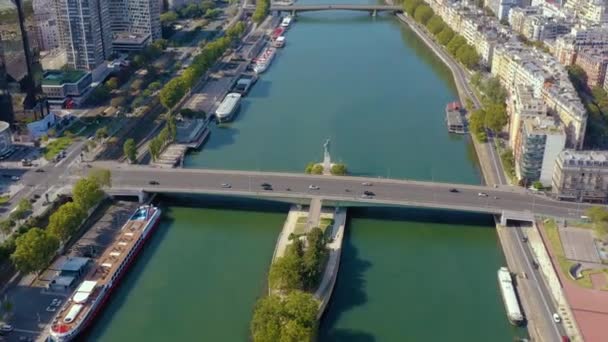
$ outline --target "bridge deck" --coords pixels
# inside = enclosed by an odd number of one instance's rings
[[[568,202],[561,202],[542,196],[532,194],[521,188],[511,187],[494,188],[485,186],[428,182],[384,179],[359,177],[317,176],[300,174],[220,170],[158,169],[141,166],[122,166],[112,168],[112,187],[109,192],[115,194],[129,192],[134,194],[140,191],[155,193],[187,193],[210,194],[288,199],[294,201],[318,197],[328,201],[384,205],[408,206],[449,209],[485,213],[500,214],[504,211],[527,212],[548,216],[577,218],[581,216],[588,205]],[[266,191],[260,186],[263,182],[272,184],[273,191]],[[376,195],[366,199],[362,196],[365,190],[373,191]],[[230,183],[232,188],[222,188],[221,183]],[[310,190],[309,185],[319,186],[320,190]],[[372,186],[362,186],[363,182],[372,182]],[[151,180],[157,181],[159,185],[150,185]],[[450,192],[454,188],[458,192]]]

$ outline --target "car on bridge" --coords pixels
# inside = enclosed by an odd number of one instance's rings
[[[449,192],[454,193],[458,193],[459,191],[459,190],[455,188],[451,188],[450,190],[449,188]]]
[[[222,183],[221,186],[223,188],[231,188],[231,185],[227,183]]]
[[[363,186],[372,186],[373,184],[369,182],[365,182],[361,183]]]
[[[480,197],[488,197],[488,194],[483,192],[479,192],[478,195]]]
[[[312,185],[309,185],[309,189],[312,190],[318,190],[321,188],[318,186],[314,185],[310,184]]]
[[[158,181],[154,180],[150,180],[149,183],[151,185],[159,185],[160,183]]]
[[[371,191],[366,190],[365,192],[364,190],[364,195],[369,196],[375,196],[375,193]]]

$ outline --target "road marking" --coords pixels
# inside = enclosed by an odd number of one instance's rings
[[[42,330],[36,331],[31,330],[21,329],[14,328],[14,331],[17,332],[21,333],[36,334],[36,335],[43,331]]]

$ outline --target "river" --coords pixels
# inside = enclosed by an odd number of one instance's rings
[[[369,16],[365,13],[322,13],[301,14],[287,34],[287,44],[252,90],[233,123],[214,128],[209,141],[202,150],[187,157],[185,167],[286,171],[301,172],[309,161],[321,160],[324,140],[330,138],[332,160],[346,163],[352,174],[479,184],[480,176],[468,138],[446,134],[443,106],[457,97],[450,72],[412,32],[390,15]],[[319,328],[320,341],[509,341],[522,332],[509,326],[500,300],[495,271],[505,263],[490,217],[441,211],[375,208],[351,210],[339,277],[334,295]],[[209,198],[167,199],[162,202],[168,217],[111,302],[89,337],[101,341],[141,340],[150,341],[182,340],[245,341],[248,337],[248,325],[256,298],[264,294],[266,275],[275,242],[288,208],[283,205]],[[366,0],[340,0],[349,4]]]

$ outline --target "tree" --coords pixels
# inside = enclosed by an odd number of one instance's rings
[[[318,285],[318,281],[322,273],[325,259],[327,255],[327,251],[325,247],[326,240],[325,242],[324,232],[319,228],[315,227],[306,235],[308,248],[304,251],[302,259],[302,269],[304,284],[306,289],[313,289]]]
[[[14,221],[10,219],[5,219],[0,221],[0,231],[4,236],[8,236],[12,231],[12,229],[15,225],[15,221]]]
[[[312,295],[299,291],[293,291],[285,296],[273,295],[260,299],[256,304],[253,317],[251,324],[251,334],[254,342],[294,341],[292,342],[309,341],[313,338],[313,332],[316,322],[316,317],[319,305]]]
[[[98,129],[97,130],[95,134],[96,139],[100,140],[104,138],[107,138],[109,135],[108,131],[106,127],[102,127]]]
[[[414,16],[416,8],[422,4],[423,4],[423,0],[404,0],[403,5],[404,9],[408,15],[413,16]]]
[[[282,330],[284,325],[283,318],[283,304],[281,298],[277,295],[272,295],[259,299],[254,308],[254,314],[251,323],[251,334],[254,342],[269,342],[280,341]]]
[[[71,235],[75,233],[79,227],[86,215],[85,212],[81,206],[74,202],[68,202],[59,207],[49,218],[49,223],[47,228],[50,233],[62,241],[67,241]]]
[[[436,36],[438,34],[444,29],[445,25],[444,21],[442,20],[440,16],[435,15],[430,18],[430,19],[426,24],[427,29],[434,35]]]
[[[584,69],[579,66],[575,64],[574,65],[568,66],[566,68],[569,78],[573,84],[576,89],[580,91],[585,91],[587,88],[588,77]]]
[[[252,16],[252,19],[255,23],[260,24],[265,19],[268,14],[269,9],[270,5],[270,0],[257,0],[256,3],[256,7],[254,12]]]
[[[319,175],[323,174],[324,169],[322,165],[320,164],[315,164],[312,169],[311,172],[312,174]]]
[[[182,77],[184,82],[188,88],[192,88],[196,83],[196,82],[200,77],[202,74],[197,71],[197,68],[193,67],[188,67],[183,72],[181,76]]]
[[[593,227],[596,234],[601,240],[608,232],[608,211],[600,206],[594,206],[586,209],[586,215],[590,218],[593,223]]]
[[[95,180],[91,178],[82,178],[76,182],[73,188],[73,199],[84,211],[88,211],[91,208],[103,198],[104,194],[99,183]]]
[[[311,174],[313,169],[315,165],[315,163],[314,162],[310,162],[306,165],[305,169],[305,173],[307,174]]]
[[[479,64],[480,57],[472,46],[465,44],[460,47],[456,52],[456,57],[466,68],[471,70],[475,68]]]
[[[501,84],[499,79],[496,77],[489,77],[483,84],[482,90],[485,96],[489,102],[500,104],[505,104],[506,99],[508,94],[507,92]]]
[[[125,141],[125,142],[123,146],[123,151],[125,156],[131,163],[135,163],[137,159],[137,148],[134,139],[130,138]]]
[[[26,198],[22,198],[18,203],[17,209],[23,211],[31,211],[32,209],[32,205]]]
[[[485,119],[485,126],[495,132],[501,131],[504,126],[508,123],[508,119],[505,108],[504,104],[490,104],[485,110],[486,114]]]
[[[286,252],[285,255],[277,259],[271,266],[269,273],[269,282],[272,288],[280,291],[287,292],[296,289],[302,289],[304,285],[302,277],[302,259],[295,253],[290,253]],[[300,240],[295,240],[294,242]]]
[[[148,85],[148,89],[152,90],[153,91],[160,89],[161,89],[162,86],[160,82],[156,81],[154,82],[153,82]]]
[[[162,24],[167,24],[175,21],[178,20],[178,14],[173,11],[169,11],[160,15],[160,20]]]
[[[484,142],[487,138],[485,135],[485,128],[486,112],[482,109],[477,109],[470,114],[469,121],[469,129],[475,136],[478,140]]]
[[[437,40],[441,45],[445,46],[451,41],[455,34],[453,30],[446,25],[442,31],[437,35]]]
[[[15,242],[15,250],[10,257],[16,268],[21,272],[28,274],[34,272],[40,271],[46,267],[50,261],[59,246],[58,239],[45,231],[38,228],[33,228],[17,238]]]
[[[151,154],[153,160],[157,160],[160,154],[162,146],[161,147],[161,142],[160,140],[155,138],[156,139],[152,139],[149,144],[149,148],[150,156]]]
[[[450,41],[447,45],[446,48],[448,51],[452,56],[456,56],[456,53],[460,47],[466,44],[466,39],[460,35],[455,35]]]
[[[92,105],[99,105],[106,101],[110,99],[110,91],[106,85],[102,84],[93,89],[88,98],[88,102]]]
[[[539,190],[543,189],[544,186],[543,186],[542,182],[538,181],[534,181],[532,185],[533,188],[537,190]]]
[[[99,168],[95,168],[89,172],[89,178],[93,180],[98,183],[101,187],[111,187],[112,180],[111,177],[111,171],[108,169]]]
[[[106,82],[106,86],[111,90],[114,90],[118,88],[120,83],[120,80],[116,77],[112,77]]]
[[[160,94],[160,100],[165,108],[170,109],[174,107],[177,103],[185,94],[188,87],[183,78],[179,77],[171,80],[161,89]]]
[[[346,175],[347,173],[347,168],[345,164],[339,163],[331,166],[331,170],[330,170],[332,175]]]
[[[470,81],[472,85],[479,88],[482,84],[482,79],[483,81],[482,74],[478,71],[474,73],[473,74],[470,78]]]
[[[428,6],[428,5],[425,4],[418,6],[415,10],[414,16],[415,20],[423,25],[427,25],[426,24],[434,14],[432,9]]]

